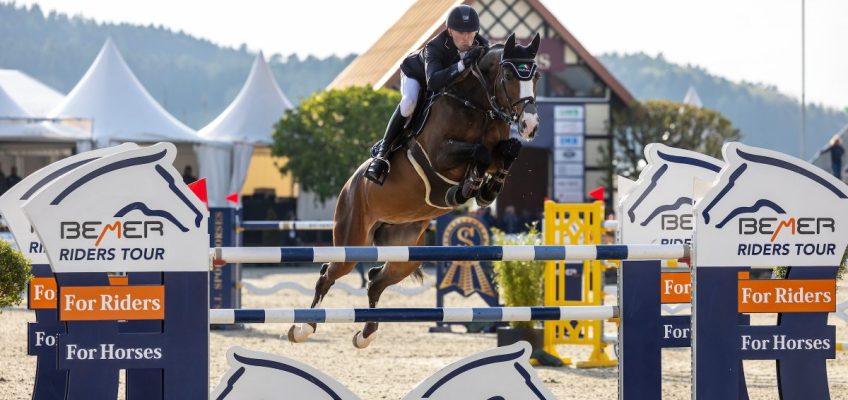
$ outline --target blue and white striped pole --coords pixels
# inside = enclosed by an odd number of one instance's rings
[[[311,221],[289,220],[271,220],[265,221],[251,220],[241,221],[240,229],[246,231],[259,231],[263,230],[280,231],[294,230],[299,231],[328,231],[333,229],[335,223],[331,220],[317,220]],[[435,228],[436,222],[431,220],[431,228]]]
[[[596,320],[618,317],[618,306],[568,306],[566,307],[493,307],[471,308],[399,308],[331,309],[210,309],[209,323],[221,325],[243,323],[346,323],[369,322],[506,322],[552,320]]]
[[[562,260],[572,261],[593,260],[629,260],[676,259],[689,257],[689,246],[685,245],[549,245],[545,246],[406,246],[356,247],[218,247],[211,249],[211,256],[216,263],[274,263],[297,262],[371,262],[446,261],[533,261]]]
[[[327,230],[332,230],[334,225],[333,221],[309,221],[287,220],[281,220],[277,221],[242,221],[240,227],[244,230],[250,231],[263,230],[300,230],[304,231]]]

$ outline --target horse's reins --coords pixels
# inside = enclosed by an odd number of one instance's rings
[[[479,82],[484,91],[489,104],[489,109],[485,109],[475,104],[469,100],[461,97],[448,90],[441,91],[441,94],[449,97],[461,103],[466,107],[481,113],[488,117],[489,120],[499,120],[511,125],[512,124],[518,122],[519,114],[514,108],[519,104],[535,104],[535,97],[531,96],[526,96],[513,101],[507,90],[503,70],[503,66],[510,64],[518,73],[518,69],[514,66],[513,62],[525,63],[533,65],[527,76],[519,76],[519,80],[526,80],[531,79],[536,68],[534,59],[502,59],[499,65],[501,66],[495,79],[500,81],[502,90],[507,101],[509,107],[501,107],[497,99],[497,86],[494,87],[494,93],[489,94],[489,89],[488,82],[476,63],[471,66],[471,72]]]

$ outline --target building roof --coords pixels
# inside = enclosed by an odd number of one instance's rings
[[[107,39],[98,55],[83,77],[58,106],[50,113],[50,117],[85,118],[93,120],[92,138],[98,147],[108,146],[112,143],[125,141],[144,142],[153,142],[164,141],[197,143],[204,141],[194,131],[171,115],[149,94],[130,69],[111,39]]]
[[[428,40],[444,29],[444,20],[450,9],[459,4],[474,5],[475,0],[417,0],[407,11],[377,42],[345,68],[327,88],[339,88],[356,85],[371,85],[378,87],[396,84],[400,63],[407,54],[420,48]],[[626,104],[634,99],[630,93],[555,17],[539,0],[522,0],[541,16],[544,21],[566,45],[570,47],[598,76],[611,90],[619,98]]]
[[[280,89],[261,51],[256,57],[250,72],[241,90],[229,106],[216,118],[198,132],[201,137],[218,141],[239,142],[258,144],[270,144],[272,140],[271,136],[274,124],[281,118],[285,110],[292,108],[292,104]]]
[[[341,88],[358,85],[372,85],[376,87],[382,87],[399,69],[400,63],[407,54],[421,47],[433,36],[442,30],[447,13],[455,6],[459,4],[473,2],[469,0],[418,0],[367,50],[359,56],[340,73],[328,87],[333,88]]]
[[[18,70],[6,69],[0,69],[0,86],[6,93],[11,98],[30,116],[37,117],[45,117],[64,97],[64,95],[41,82]]]

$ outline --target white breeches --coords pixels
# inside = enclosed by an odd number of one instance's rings
[[[402,97],[400,103],[400,111],[403,117],[410,117],[415,108],[420,90],[420,85],[417,80],[409,78],[402,73],[400,73],[401,83],[401,90],[400,90]]]

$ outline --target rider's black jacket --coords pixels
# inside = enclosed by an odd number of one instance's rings
[[[408,55],[401,64],[401,71],[408,77],[416,80],[426,89],[432,91],[439,91],[450,83],[460,74],[457,64],[460,60],[459,52],[448,33],[447,28],[438,35],[428,42],[424,48]],[[489,41],[477,33],[474,40],[473,46],[481,46],[488,49]]]

